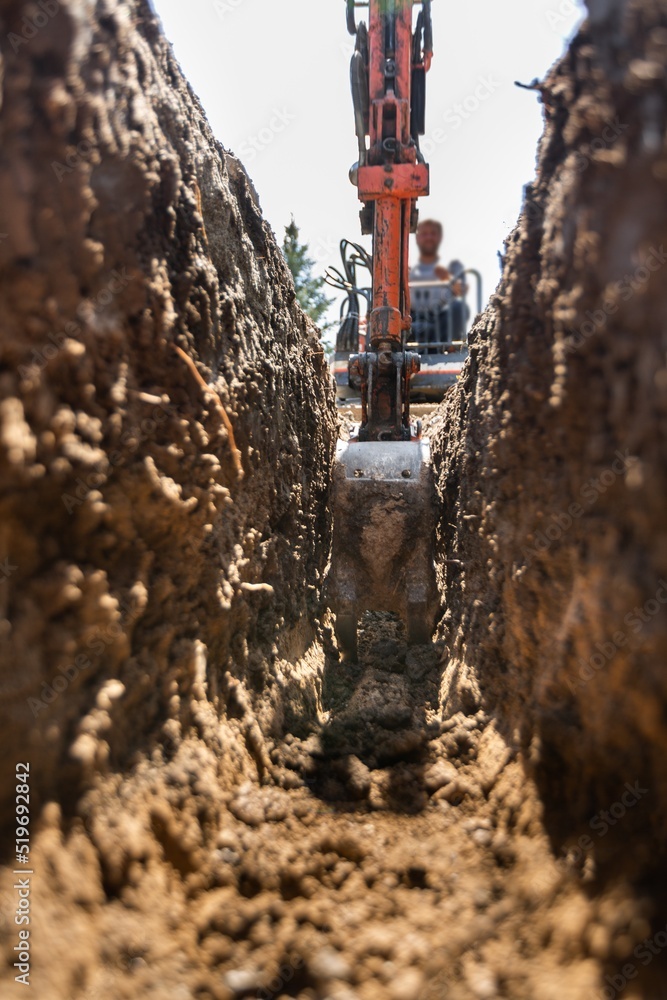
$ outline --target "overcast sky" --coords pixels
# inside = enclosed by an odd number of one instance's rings
[[[197,93],[218,139],[241,158],[257,189],[265,215],[280,241],[292,213],[322,272],[328,263],[337,263],[340,238],[359,239],[358,202],[347,173],[357,154],[349,84],[349,62],[354,40],[346,33],[344,0],[152,0],[185,73]],[[427,140],[422,144],[432,170],[430,198],[420,200],[421,217],[438,217],[447,229],[443,258],[458,257],[483,272],[486,299],[499,281],[498,252],[519,214],[523,186],[534,177],[536,145],[542,130],[542,108],[534,93],[514,87],[515,79],[527,83],[542,76],[563,51],[567,41],[583,16],[579,0],[482,0],[455,3],[433,0],[435,58],[427,80]]]

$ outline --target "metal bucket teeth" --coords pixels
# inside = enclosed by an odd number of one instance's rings
[[[357,622],[363,611],[388,611],[398,614],[406,625],[408,642],[415,644],[428,642],[432,636],[438,605],[434,560],[435,519],[435,493],[428,441],[411,442],[339,442],[334,474],[334,538],[328,584],[329,601],[337,620],[336,633],[340,650],[345,659],[357,659]]]

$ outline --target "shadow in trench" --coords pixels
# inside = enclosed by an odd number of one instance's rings
[[[427,805],[428,797],[424,784],[424,772],[429,754],[429,741],[439,736],[438,699],[441,670],[439,653],[435,645],[407,647],[403,625],[396,616],[386,613],[367,613],[359,624],[359,663],[342,663],[333,649],[327,652],[323,680],[322,698],[327,720],[312,743],[310,771],[307,782],[313,793],[341,811],[380,808],[407,813],[418,813]]]

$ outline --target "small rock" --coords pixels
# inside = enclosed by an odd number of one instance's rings
[[[112,679],[105,683],[99,692],[96,699],[97,705],[100,709],[107,711],[112,707],[114,702],[119,700],[125,693],[125,686],[120,680]]]
[[[474,817],[476,818],[471,818],[463,822],[462,829],[469,833],[471,833],[478,829],[484,829],[488,830],[491,829],[491,823],[488,818],[484,818]]]
[[[636,80],[645,83],[664,78],[664,67],[662,63],[658,61],[636,59],[631,61],[628,68],[630,76]]]
[[[478,1000],[491,1000],[497,996],[497,984],[495,976],[488,968],[482,965],[475,965],[468,968],[466,972],[466,979],[473,993]]]
[[[223,848],[215,851],[215,857],[217,861],[223,864],[233,865],[234,866],[238,864],[240,860],[240,855],[236,852],[228,848]]]
[[[250,795],[239,796],[231,801],[229,807],[232,814],[242,822],[249,826],[255,827],[261,825],[265,820],[265,812],[260,799],[256,796]]]
[[[426,771],[424,778],[424,784],[428,792],[432,794],[458,778],[458,772],[454,765],[446,761],[438,761]]]
[[[424,976],[422,972],[415,968],[409,968],[398,976],[389,986],[389,992],[392,1000],[415,1000],[419,997],[424,985]]]
[[[332,948],[326,947],[319,950],[309,962],[309,970],[318,981],[325,982],[331,980],[349,980],[351,973],[350,965],[341,954]]]
[[[238,969],[231,970],[224,974],[223,979],[224,984],[230,989],[235,996],[240,996],[251,991],[257,991],[261,989],[264,981],[261,973],[257,970],[247,970]]]
[[[456,748],[453,755],[460,756],[466,756],[475,746],[475,738],[467,731],[465,729],[461,728],[453,734],[456,746]]]
[[[279,822],[284,819],[287,814],[287,803],[285,794],[281,789],[271,788],[246,790],[247,786],[243,786],[240,792],[230,803],[229,807],[232,814],[238,819],[250,826],[258,826],[265,822]]]
[[[489,830],[478,828],[471,834],[471,838],[476,845],[483,847],[488,847],[492,841],[492,835]]]
[[[233,851],[237,850],[239,846],[239,840],[237,834],[231,830],[223,829],[219,831],[216,840],[216,846],[221,849],[227,848]]]

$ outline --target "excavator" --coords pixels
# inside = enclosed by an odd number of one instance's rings
[[[328,585],[329,602],[336,619],[336,636],[342,660],[357,660],[358,622],[365,611],[389,611],[403,619],[409,644],[427,643],[432,636],[438,604],[433,547],[435,535],[435,491],[428,441],[422,437],[421,425],[410,417],[410,381],[420,368],[420,354],[407,349],[412,325],[408,263],[409,237],[417,228],[417,198],[429,194],[429,169],[420,150],[419,139],[425,132],[425,83],[433,53],[431,0],[346,0],[347,29],[356,38],[350,73],[358,156],[349,176],[358,193],[362,234],[372,235],[371,273],[372,283],[366,350],[349,356],[348,381],[360,391],[361,421],[351,440],[339,442],[334,471],[334,533]],[[357,21],[357,8],[368,8],[368,21]]]

